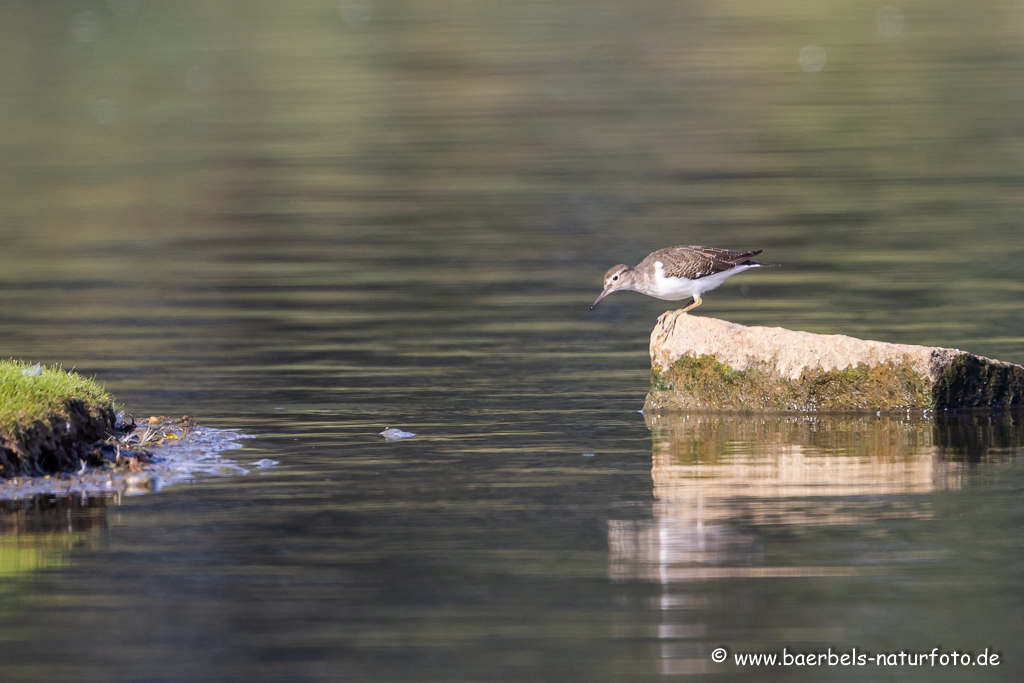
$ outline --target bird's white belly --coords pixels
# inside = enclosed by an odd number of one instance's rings
[[[665,277],[663,262],[655,262],[654,291],[650,294],[658,299],[675,301],[699,297],[704,293],[718,287],[730,276],[756,266],[737,266],[731,269],[712,275],[691,280],[683,277]]]

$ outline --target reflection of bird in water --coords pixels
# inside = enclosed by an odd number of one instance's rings
[[[733,250],[696,246],[675,246],[655,251],[634,267],[622,264],[613,267],[605,274],[603,291],[591,306],[591,310],[610,293],[621,290],[630,290],[660,299],[675,301],[692,298],[692,302],[682,311],[687,311],[703,303],[700,295],[721,285],[728,277],[748,269],[765,265],[749,260],[762,250],[749,251]]]

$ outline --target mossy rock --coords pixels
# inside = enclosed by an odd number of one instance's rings
[[[1010,363],[995,363],[985,358],[964,354],[945,367],[933,389],[935,408],[975,408],[979,407],[1002,408],[1010,408],[1024,405],[1024,368]]]
[[[1024,406],[1024,366],[986,358],[951,348],[890,343],[831,334],[825,335],[773,327],[748,327],[714,319],[690,315],[680,310],[663,313],[651,334],[652,389],[647,401],[648,408],[819,411],[990,408],[1003,409]]]
[[[860,365],[840,370],[805,370],[798,379],[793,380],[781,377],[766,364],[753,366],[737,371],[722,364],[713,356],[704,355],[699,357],[685,356],[676,361],[667,372],[652,369],[652,389],[647,402],[649,407],[676,409],[789,410],[802,411],[868,409],[880,410],[921,409],[933,407],[932,383],[907,365],[890,362],[874,366]]]

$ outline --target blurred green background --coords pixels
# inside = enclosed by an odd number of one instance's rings
[[[743,279],[714,294],[705,315],[901,341],[954,346],[1022,362],[1024,260],[1020,237],[1024,148],[1024,8],[1009,2],[914,2],[893,6],[846,2],[406,2],[111,2],[0,3],[0,273],[7,291],[6,311],[55,303],[12,293],[26,279],[82,280],[116,268],[139,287],[113,295],[103,306],[131,305],[144,295],[164,300],[185,279],[255,275],[247,257],[224,253],[226,241],[287,251],[318,240],[345,240],[348,249],[338,264],[353,285],[379,278],[408,285],[433,279],[500,285],[510,297],[537,280],[546,296],[592,295],[606,267],[676,243],[759,248],[783,269]],[[738,302],[739,282],[746,282],[757,301]]]

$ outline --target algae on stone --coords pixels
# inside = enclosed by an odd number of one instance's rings
[[[992,407],[997,408],[1006,408],[1024,405],[1024,368],[1010,363],[1004,363],[965,354],[951,362],[943,371],[935,387],[934,394],[936,408]],[[965,401],[965,397],[969,397],[969,401]]]
[[[655,367],[652,371],[652,389],[646,404],[651,408],[688,409],[701,408],[747,410],[816,410],[929,408],[931,403],[931,382],[914,372],[908,365],[890,362],[874,366],[861,365],[839,370],[805,370],[798,379],[790,380],[772,372],[767,364],[753,365],[743,370],[733,370],[719,362],[714,356],[682,356],[665,373]]]
[[[650,408],[758,410],[875,410],[984,408],[1003,409],[1024,406],[1024,366],[978,356],[956,349],[881,342],[840,335],[822,335],[776,327],[750,327],[704,317],[694,317],[680,310],[663,313],[651,334],[652,389],[647,401]]]
[[[651,397],[658,406],[681,408],[785,409],[787,405],[781,391],[773,390],[771,378],[762,368],[754,367],[738,371],[728,368],[712,356],[705,355],[700,357],[685,356],[676,361],[667,372],[662,372],[657,368],[652,368],[652,386]]]

